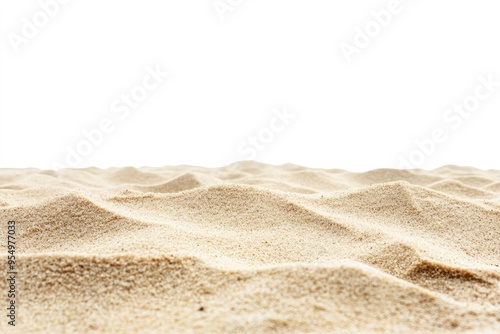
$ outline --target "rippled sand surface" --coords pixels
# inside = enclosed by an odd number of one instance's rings
[[[360,173],[331,169],[313,169],[292,165],[274,166],[251,162],[244,162],[217,169],[191,167],[84,169],[49,171],[30,169],[0,169],[0,247],[6,255],[7,220],[16,220],[18,267],[18,317],[15,330],[20,333],[177,333],[356,332],[447,333],[500,333],[500,171],[487,171],[465,167],[447,166],[432,171],[383,169]],[[4,278],[0,282],[1,301],[7,306],[7,282]],[[0,332],[14,332],[3,315],[0,324]],[[1,260],[0,271],[7,272],[6,260]]]

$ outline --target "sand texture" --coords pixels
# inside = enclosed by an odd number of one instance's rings
[[[466,167],[447,166],[432,171],[380,169],[362,173],[354,173],[336,169],[313,169],[292,165],[274,166],[251,162],[244,162],[218,169],[191,167],[84,169],[49,171],[30,169],[0,169],[0,252],[6,255],[7,221],[14,219],[17,225],[18,281],[18,317],[15,332],[7,323],[6,311],[1,312],[0,333],[275,333],[331,332],[446,333],[500,333],[500,171],[487,171]],[[2,255],[0,290],[3,311],[7,305],[6,256]]]

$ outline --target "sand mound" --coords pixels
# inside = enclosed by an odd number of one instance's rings
[[[127,168],[64,170],[57,172],[34,170],[0,170],[0,216],[2,229],[1,248],[6,250],[7,220],[16,220],[18,267],[18,314],[16,330],[24,333],[93,332],[252,332],[500,332],[500,172],[448,165],[434,171],[381,169],[363,173],[353,173],[341,170],[320,170],[291,165],[273,166],[248,161],[217,169],[184,166],[159,168]],[[0,322],[0,333],[13,331],[5,319]],[[1,279],[0,291],[8,292],[6,280]],[[0,271],[7,272],[7,261],[0,261]]]

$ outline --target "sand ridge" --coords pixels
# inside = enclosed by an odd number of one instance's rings
[[[9,219],[17,221],[19,265],[19,329],[29,333],[86,332],[159,332],[443,332],[500,332],[500,171],[448,166],[431,171],[382,169],[359,173],[335,169],[314,169],[293,165],[274,166],[253,162],[241,162],[226,167],[213,169],[189,166],[98,169],[94,168],[45,171],[34,169],[0,169],[0,225],[4,234]],[[2,320],[0,332],[10,330]],[[0,291],[6,291],[6,283],[1,280]],[[5,273],[6,262],[1,261],[0,268]],[[7,249],[2,237],[0,247]]]

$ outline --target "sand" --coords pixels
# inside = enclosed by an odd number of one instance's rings
[[[487,171],[466,167],[447,166],[432,171],[380,169],[362,173],[354,173],[336,169],[313,169],[292,165],[274,166],[251,162],[244,162],[218,169],[191,167],[84,169],[49,171],[33,169],[0,169],[0,245],[2,254],[6,254],[7,221],[15,219],[17,231],[17,308],[16,333],[242,333],[290,332],[491,333],[500,333],[500,171]],[[15,332],[7,323],[7,282],[3,277],[0,281],[1,309],[0,333]],[[6,256],[1,256],[0,269],[3,276],[7,276]]]

